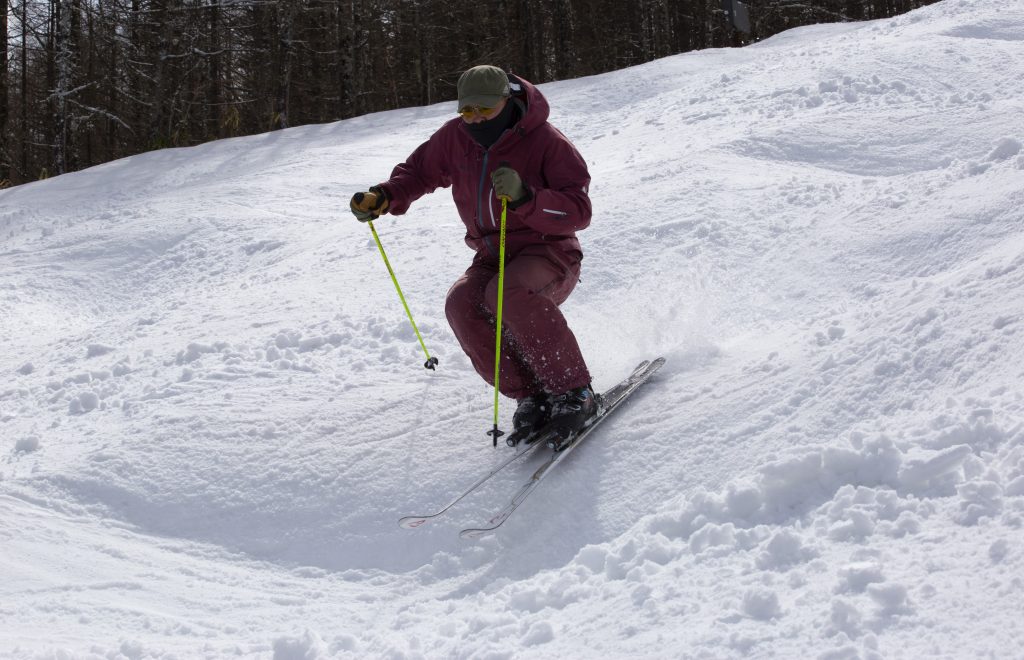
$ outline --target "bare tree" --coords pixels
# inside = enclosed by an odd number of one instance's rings
[[[0,12],[0,138],[2,138],[2,147],[0,147],[0,189],[10,184],[11,156],[9,148],[8,135],[9,98],[8,87],[8,1],[4,0],[2,12]]]

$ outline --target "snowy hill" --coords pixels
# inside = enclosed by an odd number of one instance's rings
[[[642,359],[665,354],[666,368],[554,474],[493,538],[465,543],[457,530],[484,521],[530,475],[532,462],[509,471],[436,523],[413,531],[398,528],[398,517],[433,511],[510,452],[489,446],[491,393],[462,356],[442,314],[445,292],[470,261],[449,194],[442,190],[377,226],[439,371],[429,373],[369,233],[346,209],[350,194],[380,180],[454,111],[450,103],[139,156],[0,193],[0,451],[0,656],[15,658],[435,658],[1024,657],[1024,228],[1024,4],[1016,0],[948,0],[890,21],[800,28],[746,49],[692,53],[601,76],[541,86],[553,106],[552,122],[572,138],[591,166],[595,222],[580,237],[586,253],[582,283],[564,308],[602,390]]]

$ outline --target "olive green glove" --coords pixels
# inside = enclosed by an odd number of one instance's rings
[[[352,198],[350,202],[350,208],[354,216],[361,222],[366,222],[374,220],[386,212],[389,205],[389,201],[381,188],[374,186],[369,191],[356,193]]]
[[[514,206],[526,197],[528,193],[519,174],[515,170],[510,167],[503,165],[492,172],[491,176],[493,187],[495,194],[498,198],[507,198],[511,206]]]

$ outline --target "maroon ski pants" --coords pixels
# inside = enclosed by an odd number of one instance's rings
[[[506,263],[504,283],[502,346],[499,391],[516,400],[543,392],[558,394],[590,383],[590,375],[576,340],[559,308],[574,289],[580,274],[580,258],[551,246],[541,244],[526,247]],[[495,358],[495,323],[498,287],[498,263],[478,255],[468,270],[452,286],[446,298],[446,315],[452,329],[476,370],[489,384],[493,385]]]

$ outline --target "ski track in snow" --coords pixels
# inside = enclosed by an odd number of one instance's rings
[[[449,103],[133,157],[0,193],[0,368],[7,376],[0,392],[0,658],[327,657],[797,657],[823,658],[1020,657],[1024,522],[1024,369],[1024,6],[1013,0],[947,0],[893,20],[798,28],[746,49],[693,52],[611,74],[545,85],[554,123],[573,139],[592,167],[595,220],[581,236],[586,254],[582,283],[565,308],[602,390],[646,357],[668,357],[660,374],[551,476],[495,537],[466,544],[456,534],[501,507],[540,458],[502,474],[443,518],[413,532],[396,526],[398,517],[432,511],[499,460],[489,443],[491,393],[461,354],[443,316],[443,296],[470,259],[447,191],[423,198],[406,217],[376,223],[439,371],[429,373],[369,233],[346,212],[350,193],[380,180],[451,113]]]

